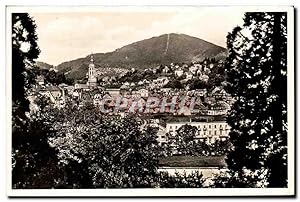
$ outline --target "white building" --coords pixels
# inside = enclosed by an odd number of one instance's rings
[[[161,87],[167,84],[169,81],[168,77],[160,77],[158,78],[154,80],[153,79],[153,84]]]
[[[175,72],[175,76],[180,77],[184,74],[184,71],[182,69],[179,69],[175,70],[174,74]]]
[[[95,94],[93,98],[93,104],[96,106],[98,106],[102,104],[102,103],[101,100],[102,102],[101,98],[102,98],[101,94]]]
[[[88,72],[87,71],[88,80],[86,84],[78,84],[78,83],[74,85],[74,88],[77,89],[89,89],[89,88],[98,86],[97,79],[97,77],[96,77],[99,73],[95,67],[93,60],[93,56],[91,56],[91,61],[89,65]]]
[[[228,137],[230,129],[229,125],[224,121],[216,121],[214,122],[171,122],[166,124],[166,132],[175,135],[177,130],[181,127],[185,125],[189,125],[194,126],[198,129],[195,139],[196,142],[201,141],[205,141],[209,143],[213,143],[217,140],[224,140]]]
[[[137,92],[139,93],[141,97],[148,97],[149,95],[149,91],[146,89],[141,89]]]
[[[95,66],[93,62],[93,56],[91,56],[91,63],[89,64],[88,77],[87,85],[90,86],[97,86],[97,82],[96,73],[97,75],[96,71]]]

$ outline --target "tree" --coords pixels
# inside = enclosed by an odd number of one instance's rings
[[[238,173],[238,178],[243,179],[246,171],[251,172],[257,183],[264,181],[268,187],[287,187],[287,76],[287,54],[287,18],[286,13],[269,13],[259,12],[257,13],[246,13],[244,19],[244,23],[242,27],[236,27],[227,37],[227,45],[229,52],[225,67],[228,76],[226,89],[231,95],[237,99],[227,119],[228,124],[231,126],[230,139],[233,145],[233,149],[229,154],[227,159],[228,167],[232,173]],[[243,182],[247,185],[247,181]]]
[[[186,124],[179,128],[176,132],[176,134],[174,138],[174,142],[171,144],[175,144],[177,149],[177,152],[181,154],[186,155],[190,154],[194,147],[194,140],[197,130],[198,129],[194,126],[188,125]]]
[[[13,123],[14,129],[22,127],[25,123],[26,117],[24,112],[29,111],[29,102],[26,98],[25,91],[27,89],[32,85],[28,81],[26,72],[29,67],[34,63],[34,59],[38,58],[40,51],[37,44],[37,36],[35,31],[36,27],[34,22],[27,13],[13,13],[12,16],[12,81],[18,81],[16,82],[12,82],[12,109]]]
[[[164,87],[167,88],[182,89],[183,89],[183,86],[179,80],[172,80],[168,82]]]
[[[199,173],[199,171],[195,171],[197,172],[193,172],[190,174],[185,173],[181,174],[177,172],[175,172],[175,175],[170,175],[169,173],[165,172],[160,172],[159,183],[159,187],[162,188],[203,188],[204,186],[205,179],[203,177],[202,173]]]
[[[51,128],[44,124],[46,120],[37,115],[35,118],[25,115],[29,113],[29,101],[27,100],[28,90],[31,88],[35,81],[36,72],[33,67],[34,61],[38,56],[40,51],[37,44],[36,26],[34,22],[27,13],[13,13],[12,16],[12,97],[12,180],[12,188],[50,188],[55,186],[55,180],[60,169],[57,164],[55,152],[48,144],[48,136],[52,133]]]
[[[207,82],[203,81],[199,79],[194,79],[189,83],[191,83],[190,86],[190,90],[200,89],[204,89],[208,88]]]
[[[140,122],[134,118],[127,117],[123,118],[115,117],[104,117],[94,109],[90,108],[85,108],[76,110],[73,108],[66,108],[57,116],[55,123],[53,123],[57,135],[50,140],[52,146],[59,151],[58,156],[61,162],[72,170],[71,162],[81,165],[85,163],[88,174],[85,184],[90,184],[90,188],[116,188],[149,187],[153,187],[157,181],[158,151],[158,144],[156,140],[156,132],[151,128],[139,129]],[[79,178],[74,172],[73,177]],[[81,186],[78,182],[75,187]],[[90,183],[87,182],[90,178]]]

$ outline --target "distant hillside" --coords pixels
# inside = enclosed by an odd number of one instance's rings
[[[106,53],[98,53],[94,54],[94,59],[96,67],[106,68],[104,67],[123,68],[128,69],[130,68],[143,69],[156,66],[161,64],[180,63],[189,63],[195,61],[200,61],[206,58],[211,58],[216,57],[219,59],[224,59],[227,53],[226,49],[198,38],[182,34],[176,34],[172,33],[150,38],[127,45],[112,52]],[[85,76],[88,69],[88,65],[90,60],[90,56],[77,59],[59,64],[56,68],[59,71],[66,73],[66,77],[71,77],[75,79],[83,78]]]
[[[38,61],[36,61],[36,66],[40,68],[41,69],[45,69],[49,70],[49,69],[53,68],[53,66],[44,62]]]

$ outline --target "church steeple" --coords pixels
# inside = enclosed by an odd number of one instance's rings
[[[93,62],[93,55],[91,55],[91,60],[90,60],[92,64]]]
[[[93,54],[91,54],[91,56],[88,72],[88,80],[87,84],[91,87],[92,86],[97,86],[96,70],[95,67],[94,63]]]
[[[95,67],[94,63],[93,54],[91,54],[90,65],[89,63],[89,68],[92,69]]]

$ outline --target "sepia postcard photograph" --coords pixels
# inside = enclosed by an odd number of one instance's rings
[[[6,6],[6,104],[7,174],[7,196],[12,197],[164,197],[189,196],[295,196],[295,126],[294,7],[288,6],[71,6]]]

